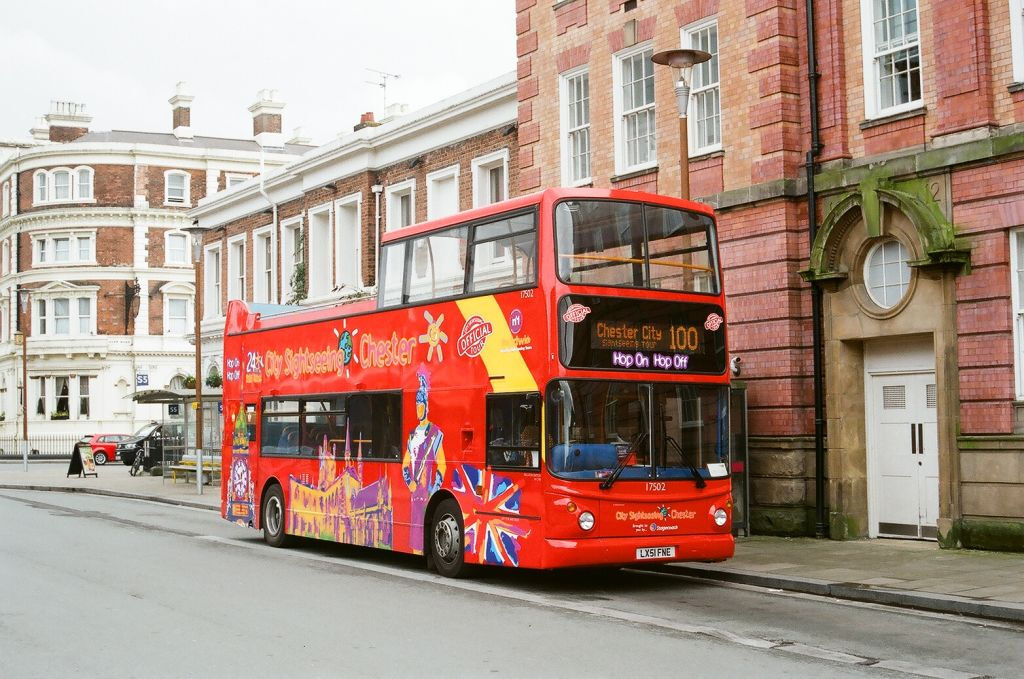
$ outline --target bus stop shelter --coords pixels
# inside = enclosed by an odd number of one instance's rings
[[[158,421],[162,426],[161,470],[164,478],[170,477],[172,467],[178,466],[191,457],[193,466],[195,462],[197,416],[203,418],[203,457],[208,460],[215,459],[219,462],[223,427],[221,390],[204,388],[202,396],[202,408],[197,407],[195,391],[190,389],[151,389],[136,391],[131,397],[136,403],[161,405],[162,417]]]

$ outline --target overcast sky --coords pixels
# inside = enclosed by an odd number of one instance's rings
[[[49,1],[45,3],[5,3],[0,31],[0,92],[5,93],[0,111],[0,138],[27,138],[35,118],[47,112],[51,99],[86,103],[93,130],[171,131],[170,98],[179,79],[186,81],[193,97],[191,124],[195,134],[237,137],[251,136],[251,116],[247,110],[261,88],[277,88],[284,103],[284,131],[288,138],[299,124],[319,144],[356,124],[361,111],[381,112],[382,88],[363,82],[379,78],[367,68],[401,75],[387,84],[388,103],[403,102],[416,109],[515,69],[514,0],[334,0],[175,0],[171,2],[144,0]]]

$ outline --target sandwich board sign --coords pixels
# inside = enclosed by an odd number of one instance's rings
[[[80,477],[94,476],[98,478],[98,474],[91,446],[86,443],[79,442],[75,444],[66,477],[76,474]]]

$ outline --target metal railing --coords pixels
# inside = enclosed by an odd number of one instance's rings
[[[34,435],[30,434],[28,438],[29,448],[29,460],[52,459],[70,459],[75,444],[81,440],[82,435],[68,434],[48,434]],[[0,436],[0,460],[9,460],[22,459],[22,437],[17,435]]]

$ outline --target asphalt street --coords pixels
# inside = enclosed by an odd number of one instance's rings
[[[228,524],[212,512],[125,499],[56,493],[2,490],[0,498],[0,677],[280,677],[550,676],[679,677],[1018,677],[1024,666],[1024,629],[1017,626],[874,606],[630,570],[615,572],[574,570],[551,573],[480,569],[470,580],[448,581],[424,570],[418,558],[307,540],[281,551],[264,546],[257,532]]]

